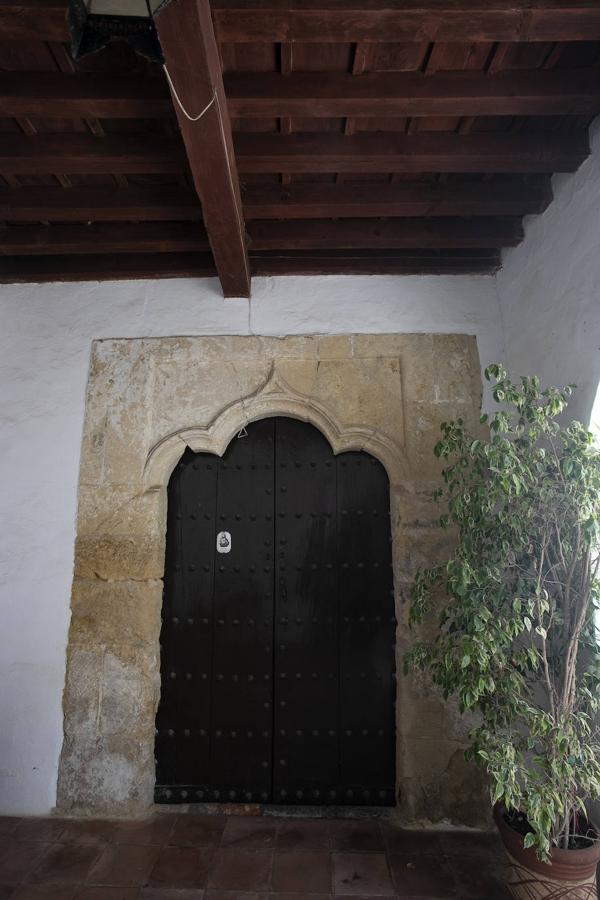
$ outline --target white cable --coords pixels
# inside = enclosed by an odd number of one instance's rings
[[[167,68],[166,65],[162,65],[174,97],[179,107],[187,119],[191,122],[198,122],[215,102],[216,98],[216,87],[215,87],[212,98],[202,111],[196,116],[191,116],[184,107],[178,95]]]

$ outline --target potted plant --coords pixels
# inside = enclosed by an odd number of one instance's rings
[[[454,531],[455,547],[446,564],[418,572],[411,594],[410,625],[425,623],[434,633],[432,640],[420,639],[406,657],[405,666],[426,670],[447,697],[457,697],[460,710],[477,714],[466,756],[487,769],[495,818],[509,859],[508,882],[514,898],[596,899],[596,866],[600,858],[599,832],[586,811],[586,801],[600,797],[600,749],[598,723],[600,699],[600,648],[595,615],[599,607],[600,455],[589,432],[577,421],[563,426],[558,419],[567,405],[572,388],[541,390],[538,378],[524,378],[516,385],[499,364],[487,368],[486,378],[495,382],[492,395],[501,408],[490,418],[483,414],[481,435],[468,435],[461,418],[445,424],[434,453],[444,461],[444,487],[436,494],[447,506],[439,524]]]

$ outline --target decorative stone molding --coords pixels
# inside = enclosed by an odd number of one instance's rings
[[[382,461],[390,480],[394,573],[398,625],[397,759],[399,810],[406,820],[446,818],[469,825],[479,820],[478,788],[462,757],[464,727],[453,708],[444,704],[423,679],[401,677],[403,652],[410,644],[403,601],[416,568],[444,557],[449,538],[437,525],[439,511],[430,497],[441,472],[433,451],[441,422],[458,415],[477,428],[481,385],[475,339],[456,335],[342,335],[275,338],[222,336],[99,341],[93,344],[81,458],[75,568],[64,702],[64,740],[59,774],[58,805],[62,811],[78,814],[130,815],[144,813],[152,803],[154,779],[154,722],[160,687],[159,631],[165,546],[167,484],[172,470],[186,448],[221,455],[244,424],[270,416],[289,416],[309,422],[324,434],[335,453],[364,449]]]

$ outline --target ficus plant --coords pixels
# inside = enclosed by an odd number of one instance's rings
[[[499,411],[481,417],[481,434],[471,436],[460,418],[442,425],[442,436],[434,451],[444,461],[443,486],[435,495],[445,508],[439,524],[454,531],[453,551],[445,564],[418,571],[411,593],[410,623],[433,625],[434,638],[416,642],[404,665],[428,671],[446,698],[456,697],[461,711],[477,713],[466,756],[486,768],[489,777],[492,802],[502,804],[509,822],[524,833],[524,847],[535,847],[540,859],[548,859],[553,847],[570,848],[586,845],[596,837],[586,815],[586,801],[600,796],[600,740],[598,722],[600,699],[600,650],[596,614],[599,607],[600,453],[587,429],[579,423],[560,424],[573,388],[541,388],[538,378],[524,378],[514,384],[499,364],[485,370]]]

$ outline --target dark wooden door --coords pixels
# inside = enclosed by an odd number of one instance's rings
[[[381,463],[363,452],[334,455],[326,439],[311,425],[280,417],[250,424],[245,437],[235,438],[222,458],[186,451],[170,480],[161,651],[162,688],[156,728],[157,802],[233,801],[308,804],[394,804],[395,775],[395,628],[389,509],[389,484]]]

